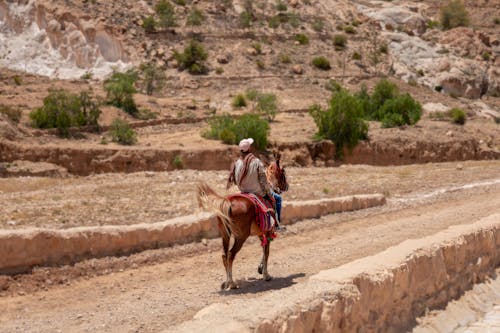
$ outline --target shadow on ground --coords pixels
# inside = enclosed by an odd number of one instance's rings
[[[240,280],[236,281],[240,289],[238,289],[219,291],[219,294],[224,295],[244,294],[264,292],[270,290],[277,290],[288,287],[297,283],[294,280],[305,276],[305,273],[298,273],[283,277],[273,277],[273,279],[269,281],[265,281],[260,278],[249,278],[245,280]]]

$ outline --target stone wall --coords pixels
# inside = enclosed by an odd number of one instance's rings
[[[435,235],[416,240],[408,240],[376,255],[360,259],[334,269],[323,271],[312,277],[305,283],[297,285],[255,298],[213,304],[197,313],[193,319],[169,330],[169,332],[194,332],[199,331],[234,332],[373,332],[404,332],[414,326],[416,318],[425,313],[427,309],[442,308],[452,299],[457,298],[476,283],[484,281],[500,265],[500,214],[495,214],[471,224],[452,227]]]
[[[76,262],[83,259],[115,255],[121,255],[148,249],[164,247],[195,241],[204,238],[214,238],[218,236],[217,222],[215,217],[207,213],[176,218],[158,223],[123,226],[82,227],[63,230],[35,229],[8,231],[0,231],[0,273],[13,273],[29,270],[32,266],[67,264]],[[283,209],[283,223],[288,224],[300,219],[317,217],[327,214],[371,207],[385,204],[385,196],[376,195],[360,195],[337,198],[299,202],[287,202]]]

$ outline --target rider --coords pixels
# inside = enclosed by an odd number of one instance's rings
[[[252,193],[268,199],[274,198],[279,200],[279,205],[277,200],[276,202],[277,230],[281,230],[279,219],[281,215],[281,197],[272,190],[270,185],[267,180],[264,167],[261,161],[253,155],[254,149],[253,142],[255,141],[251,138],[240,140],[239,146],[241,155],[239,159],[234,163],[232,164],[230,173],[227,184],[227,190],[234,182],[242,193]]]

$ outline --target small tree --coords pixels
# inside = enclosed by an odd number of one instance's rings
[[[330,70],[331,68],[330,61],[326,58],[324,56],[321,56],[313,58],[312,63],[313,66],[319,69],[324,70]]]
[[[232,105],[235,108],[239,108],[246,107],[247,105],[245,97],[243,94],[238,94],[233,98]]]
[[[126,121],[121,119],[117,118],[112,122],[110,129],[110,133],[112,138],[112,141],[123,145],[134,145],[137,141],[136,133],[135,132]]]
[[[107,102],[110,104],[123,109],[128,113],[134,115],[138,111],[132,96],[136,92],[135,83],[138,78],[137,72],[130,70],[124,73],[115,72],[107,79],[104,82],[104,88],[107,94]]]
[[[464,5],[461,0],[451,0],[446,6],[442,7],[441,12],[441,23],[442,27],[446,30],[461,26],[469,26],[469,17]]]
[[[142,89],[146,94],[150,96],[156,91],[160,91],[164,87],[166,78],[165,79],[165,74],[154,62],[145,63],[141,64],[139,68],[141,72],[141,85]]]
[[[275,119],[277,111],[277,98],[275,94],[271,93],[260,93],[257,97],[257,111],[267,118],[267,120],[272,121]]]
[[[202,134],[205,138],[221,140],[227,144],[234,144],[245,138],[251,137],[255,140],[255,145],[258,149],[262,150],[266,148],[268,143],[267,138],[269,130],[269,123],[255,114],[245,114],[236,119],[227,114],[220,116],[216,116],[209,120],[209,124],[210,128]]]
[[[202,11],[196,8],[193,8],[189,14],[186,21],[186,24],[190,26],[199,26],[205,21],[205,17]]]
[[[400,95],[392,99],[386,101],[379,111],[383,127],[392,127],[406,125],[414,125],[420,120],[422,111],[421,105],[408,94]]]
[[[149,16],[143,19],[143,23],[142,25],[145,31],[145,32],[150,33],[154,32],[156,28],[157,23],[153,16]]]
[[[99,102],[93,96],[91,91],[85,92],[81,92],[80,95],[70,93],[63,90],[49,90],[49,94],[43,99],[43,106],[31,112],[30,115],[33,127],[45,129],[52,128],[57,128],[58,134],[65,137],[69,137],[69,128],[72,126],[98,126],[98,119],[100,115]]]
[[[159,26],[163,28],[167,28],[175,26],[176,22],[175,16],[175,12],[174,8],[171,3],[166,0],[160,0],[156,5],[155,7],[155,11],[157,14],[159,18]]]
[[[363,118],[363,110],[360,102],[345,89],[341,90],[333,94],[328,107],[325,111],[318,105],[313,105],[310,109],[310,114],[313,118],[318,128],[317,136],[324,139],[328,139],[334,142],[336,150],[335,154],[337,158],[342,158],[344,146],[350,149],[355,147],[359,141],[367,138],[368,127]]]
[[[189,44],[185,48],[183,53],[180,53],[174,50],[174,56],[178,63],[181,70],[186,69],[192,74],[203,74],[207,72],[207,68],[204,63],[207,58],[208,58],[208,54],[200,43],[192,39]]]
[[[397,86],[393,83],[385,79],[383,79],[377,83],[371,96],[371,105],[370,110],[364,110],[369,112],[365,115],[370,119],[382,121],[382,117],[378,113],[378,112],[385,102],[394,98],[399,95],[399,90]]]
[[[466,121],[466,114],[462,109],[458,108],[454,108],[450,110],[449,111],[449,115],[451,116],[452,120],[453,123],[461,125],[464,125]]]

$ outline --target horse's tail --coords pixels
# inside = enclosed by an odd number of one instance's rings
[[[216,214],[216,215],[222,223],[228,235],[235,234],[234,224],[230,216],[231,212],[231,205],[230,201],[226,198],[220,195],[216,192],[207,184],[204,182],[197,185],[197,198],[199,206]]]

